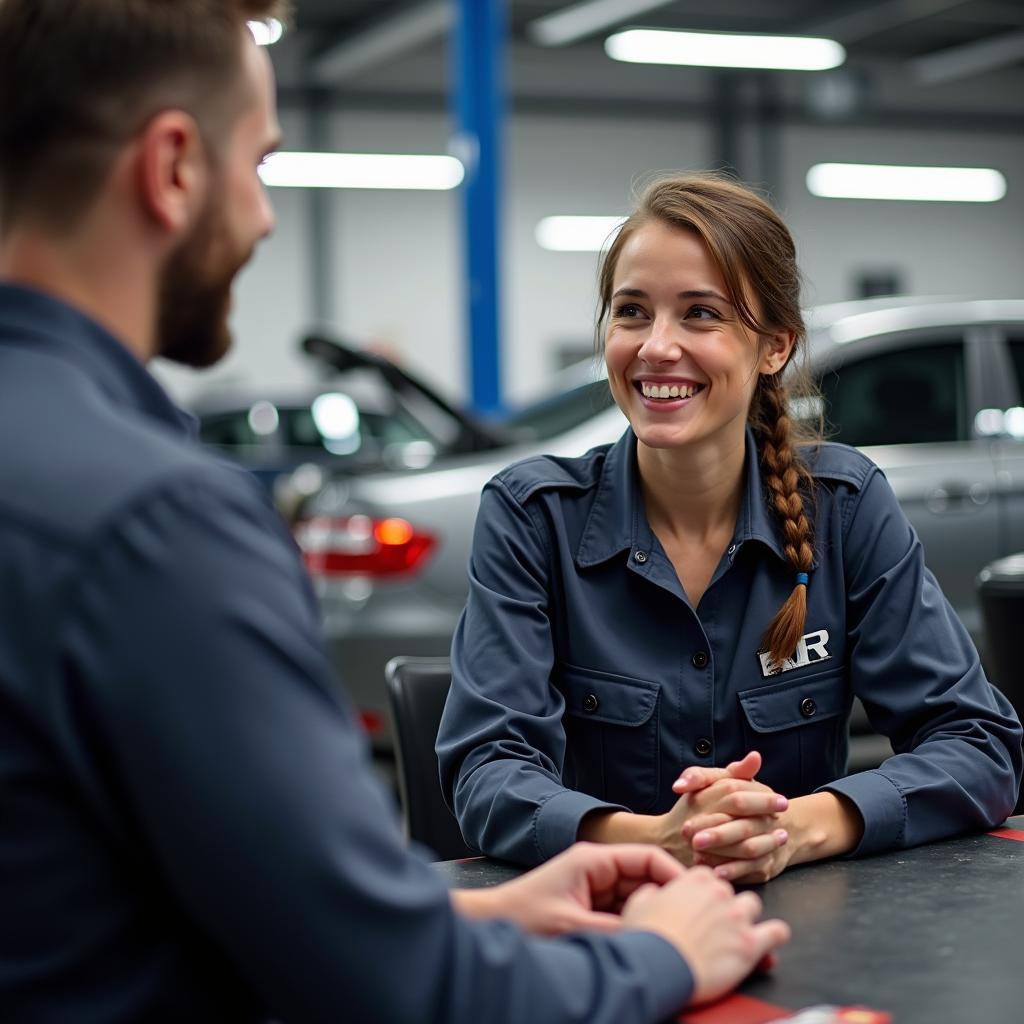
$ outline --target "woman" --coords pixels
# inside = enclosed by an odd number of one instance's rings
[[[728,880],[764,881],[794,862],[909,845],[995,824],[1012,811],[1021,775],[1021,728],[1007,701],[988,684],[967,634],[925,568],[920,545],[879,468],[853,448],[798,437],[789,416],[791,364],[805,343],[794,244],[784,224],[764,201],[740,185],[708,175],[653,182],[614,240],[602,264],[600,318],[610,389],[631,426],[618,442],[573,459],[533,458],[508,468],[484,488],[470,564],[470,596],[452,647],[453,684],[437,743],[443,784],[468,842],[491,855],[525,863],[542,861],[578,839],[656,842],[687,863],[705,861]],[[844,778],[847,719],[855,693],[897,753],[879,768]]]

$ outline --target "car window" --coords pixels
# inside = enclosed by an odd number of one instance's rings
[[[825,400],[825,415],[832,439],[854,446],[961,441],[968,436],[963,344],[956,340],[891,350],[846,363],[825,373],[818,382]]]
[[[1021,402],[1024,404],[1024,335],[1009,335],[1008,340],[1009,348],[1018,386],[1018,390]]]
[[[613,401],[606,379],[592,381],[563,393],[543,400],[512,414],[506,422],[507,427],[519,437],[545,440],[570,430],[610,407]]]
[[[205,416],[200,419],[200,438],[204,443],[232,448],[258,445],[262,439],[252,428],[248,419],[248,409],[235,412]]]

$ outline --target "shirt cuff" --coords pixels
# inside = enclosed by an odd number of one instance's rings
[[[899,847],[902,843],[906,825],[906,800],[894,782],[877,769],[851,775],[819,788],[818,792],[829,791],[845,796],[855,804],[863,819],[864,831],[860,843],[849,854],[852,858]]]
[[[615,938],[618,952],[626,955],[639,971],[643,971],[649,978],[645,985],[645,994],[651,999],[652,1019],[663,1020],[673,1019],[692,1000],[695,984],[689,964],[667,940],[652,932],[627,930],[619,933]]]
[[[573,790],[559,790],[538,808],[534,821],[534,841],[542,861],[547,860],[571,846],[576,840],[580,823],[584,816],[593,810],[628,810],[620,805],[610,804],[589,795]]]

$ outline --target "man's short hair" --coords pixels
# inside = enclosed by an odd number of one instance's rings
[[[56,230],[71,228],[101,187],[119,148],[141,130],[154,115],[163,109],[182,109],[195,117],[205,142],[213,146],[225,135],[242,104],[240,30],[247,20],[287,16],[287,0],[0,0],[0,228],[28,219]]]

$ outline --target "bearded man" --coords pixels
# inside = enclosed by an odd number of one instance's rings
[[[274,223],[256,168],[279,143],[271,66],[247,29],[247,19],[283,14],[271,0],[0,0],[0,793],[0,1018],[32,1022],[202,1021],[655,1021],[693,999],[709,999],[728,989],[787,934],[781,922],[757,923],[758,899],[647,847],[578,847],[528,875],[488,892],[448,892],[431,865],[402,846],[391,803],[374,781],[351,708],[334,684],[310,588],[289,535],[252,478],[198,448],[189,423],[145,368],[158,355],[201,368],[226,352],[232,280]]]

